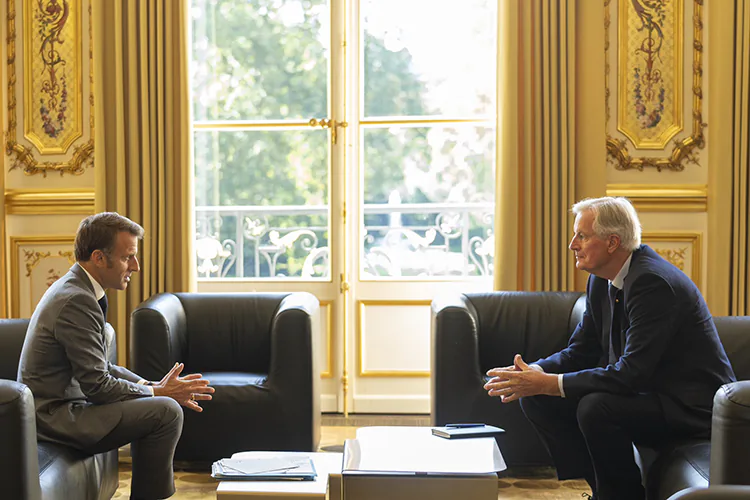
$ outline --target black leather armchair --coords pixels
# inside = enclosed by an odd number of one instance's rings
[[[482,387],[487,378],[484,373],[491,367],[511,365],[514,353],[520,353],[530,362],[553,353],[565,346],[585,308],[585,299],[578,293],[548,292],[495,292],[484,294],[463,294],[437,299],[432,303],[432,423],[439,426],[452,421],[479,421],[505,428],[508,432],[498,438],[498,443],[509,466],[551,464],[547,453],[523,415],[518,404],[504,405],[486,395]],[[636,457],[642,470],[648,500],[662,500],[691,487],[708,487],[710,477],[711,488],[695,495],[724,494],[713,485],[750,485],[750,405],[750,317],[715,317],[717,330],[739,381],[720,388],[715,395],[711,439],[692,439],[668,444],[657,449],[637,445]],[[741,488],[730,488],[732,494]],[[714,498],[710,496],[698,496],[694,498]]]
[[[130,361],[134,372],[150,380],[159,380],[177,361],[185,363],[185,373],[202,373],[216,390],[211,401],[201,402],[204,410],[201,414],[186,409],[182,436],[176,450],[175,459],[195,463],[211,462],[240,451],[266,450],[316,451],[320,437],[319,375],[315,345],[319,337],[319,301],[310,293],[162,293],[152,297],[136,308],[131,315]]]
[[[438,426],[453,422],[483,422],[504,428],[507,432],[497,439],[506,463],[510,466],[552,465],[549,455],[518,404],[500,404],[498,400],[489,397],[483,387],[487,380],[486,371],[495,367],[512,365],[515,353],[522,353],[527,361],[533,361],[564,348],[585,309],[585,298],[578,292],[496,292],[481,294],[458,294],[437,298],[432,303],[432,346],[431,415],[432,425]]]
[[[37,441],[35,406],[32,393],[28,387],[15,381],[21,350],[27,330],[28,319],[0,320],[0,444],[0,489],[2,498],[25,500],[65,500],[72,499],[91,500],[110,499],[118,487],[118,450],[91,456],[57,444]],[[116,343],[112,342],[109,352],[111,362],[116,360]]]

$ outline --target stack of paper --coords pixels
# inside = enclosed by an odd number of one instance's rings
[[[312,460],[305,456],[283,456],[284,457],[236,459],[222,459],[214,463],[212,467],[212,477],[224,480],[229,479],[252,480],[315,480],[316,472]]]

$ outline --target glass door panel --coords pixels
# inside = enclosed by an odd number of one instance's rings
[[[358,45],[352,65],[358,69],[351,125],[356,128],[353,145],[357,167],[350,185],[357,223],[351,236],[355,271],[352,286],[352,372],[350,406],[354,412],[430,412],[430,301],[438,294],[450,291],[473,292],[491,291],[494,253],[494,225],[496,137],[497,0],[358,0],[357,4]]]
[[[328,85],[330,30],[330,14],[328,0],[192,0],[193,38],[191,73],[195,121],[212,120],[278,120],[301,119],[305,121],[326,113],[328,109]]]

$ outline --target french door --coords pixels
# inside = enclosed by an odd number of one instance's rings
[[[192,70],[196,212],[196,246],[200,291],[309,291],[321,300],[320,356],[323,411],[429,413],[429,304],[435,294],[452,291],[485,291],[491,289],[494,246],[493,229],[496,119],[497,0],[192,0]]]

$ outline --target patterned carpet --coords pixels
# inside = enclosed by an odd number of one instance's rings
[[[583,492],[591,492],[584,480],[556,481],[553,468],[536,468],[534,469],[512,470],[498,479],[498,499],[507,500],[581,500]],[[372,425],[429,425],[429,417],[417,416],[411,418],[407,416],[384,420],[383,417],[359,417],[346,419],[333,417],[323,418],[320,447],[321,451],[340,451],[345,439],[354,438],[357,426]],[[180,470],[177,464],[175,474],[177,491],[172,500],[213,500],[218,482],[210,477],[209,473]],[[119,487],[113,498],[118,499],[129,499],[130,483],[132,475],[129,454],[126,447],[120,454]]]

